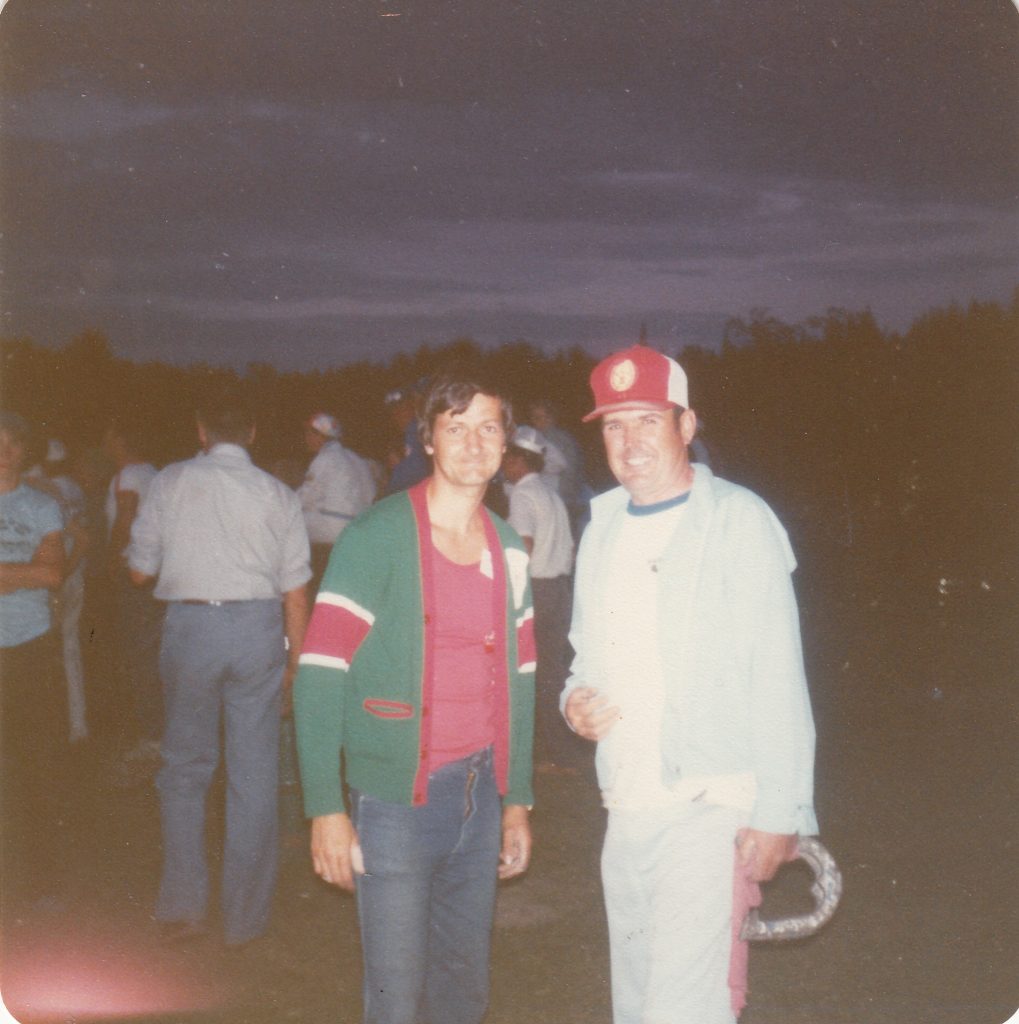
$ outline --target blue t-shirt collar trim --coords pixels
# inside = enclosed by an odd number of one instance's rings
[[[657,503],[645,505],[635,505],[631,498],[627,504],[627,512],[632,515],[641,516],[650,516],[680,506],[688,500],[691,492],[689,490],[677,496]]]

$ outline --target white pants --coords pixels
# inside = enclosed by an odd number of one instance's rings
[[[735,838],[744,816],[738,810],[699,803],[686,803],[650,810],[610,810],[602,859],[602,877],[609,926],[614,1024],[733,1024],[728,977],[732,943],[731,932]]]
[[[70,738],[73,743],[88,736],[85,708],[84,674],[80,635],[80,621],[83,609],[84,593],[84,575],[80,568],[66,579],[60,590],[57,611],[59,617],[67,692]]]

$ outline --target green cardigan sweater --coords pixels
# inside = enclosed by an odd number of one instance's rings
[[[347,784],[377,798],[410,806],[427,802],[434,639],[434,596],[433,547],[425,497],[426,481],[375,505],[343,530],[330,557],[307,632],[294,689],[294,709],[306,815],[317,816],[345,810],[341,758]],[[496,678],[494,763],[499,790],[507,804],[532,805],[531,770],[535,657],[532,608],[526,551],[518,535],[505,522],[483,510],[498,607],[496,637]]]

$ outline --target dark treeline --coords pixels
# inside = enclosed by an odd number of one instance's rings
[[[716,471],[763,494],[787,524],[805,567],[839,560],[856,575],[879,573],[936,583],[942,577],[996,585],[1013,582],[1016,549],[1019,289],[1009,307],[987,302],[936,310],[919,318],[903,335],[882,332],[870,314],[834,310],[800,324],[788,324],[762,313],[729,322],[721,352],[692,347],[673,352],[691,376],[691,394]],[[551,356],[525,341],[484,352],[469,339],[397,356],[386,364],[364,362],[306,373],[282,373],[267,364],[251,364],[244,374],[208,365],[177,367],[158,362],[140,364],[117,358],[102,335],[88,331],[57,351],[22,339],[0,341],[4,406],[25,414],[43,436],[59,436],[75,450],[97,445],[111,416],[128,417],[145,425],[150,457],[159,465],[194,452],[193,394],[213,379],[241,378],[250,391],[260,421],[254,456],[264,466],[281,459],[302,460],[300,421],[316,408],[334,412],[344,424],[345,442],[363,454],[381,458],[392,436],[382,400],[388,391],[411,384],[450,360],[476,362],[504,387],[522,410],[531,398],[551,397],[560,405],[562,422],[577,433],[590,457],[589,474],[597,488],[608,483],[595,428],[578,423],[590,405],[586,379],[595,360],[578,348]]]

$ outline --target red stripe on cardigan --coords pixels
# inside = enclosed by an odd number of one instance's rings
[[[301,654],[312,654],[341,659],[349,665],[361,644],[370,631],[371,625],[348,608],[319,601],[315,605],[306,634]]]

